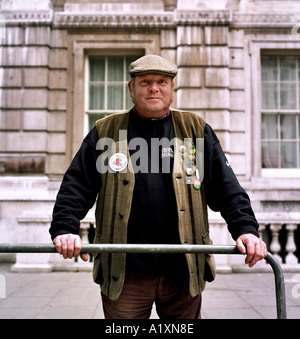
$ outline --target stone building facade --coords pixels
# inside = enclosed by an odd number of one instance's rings
[[[261,227],[261,234],[286,268],[297,268],[300,251],[299,233],[300,213],[300,70],[300,4],[298,0],[148,0],[1,0],[0,5],[0,242],[50,242],[48,231],[53,206],[62,176],[94,120],[105,112],[110,114],[129,105],[125,94],[127,77],[123,73],[121,81],[111,83],[109,79],[114,65],[110,60],[116,60],[122,69],[133,58],[147,54],[158,54],[177,64],[179,69],[176,79],[176,94],[173,107],[192,111],[203,117],[216,131],[225,152],[242,185],[248,192]],[[14,270],[37,269],[49,270],[78,265],[73,262],[65,263],[54,254],[34,255],[3,255],[0,260],[15,261]],[[224,222],[219,215],[211,212],[210,216],[212,236],[215,244],[233,244]],[[236,257],[217,256],[218,267],[230,270],[241,264],[241,259]],[[123,104],[118,105],[109,97],[111,88],[124,94]],[[85,240],[87,226],[94,220],[92,210],[82,223],[82,233]],[[95,95],[101,92],[106,105],[99,107]],[[93,79],[91,74],[98,74],[103,65],[103,79]]]

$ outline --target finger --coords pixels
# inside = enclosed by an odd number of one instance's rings
[[[261,259],[259,260],[265,259],[268,254],[267,246],[266,245],[264,241],[260,240],[261,246]]]
[[[74,254],[73,252],[74,257],[78,257],[82,248],[82,242],[79,236],[77,236],[74,240]]]
[[[255,249],[254,254],[250,262],[249,263],[249,267],[253,267],[257,262],[263,259],[266,255],[266,247],[264,243],[260,240],[255,244]]]
[[[68,248],[67,239],[64,237],[62,237],[60,238],[61,242],[61,254],[63,255],[64,259],[67,259],[68,257]]]
[[[59,237],[56,237],[53,241],[54,244],[57,252],[60,254],[62,254],[62,248],[61,241]]]
[[[75,239],[72,237],[68,237],[67,242],[67,256],[70,260],[71,259],[74,257],[74,245]]]
[[[251,259],[248,263],[248,264],[250,268],[254,266],[257,262],[261,260],[262,257],[261,256],[259,253],[255,252],[255,253]]]
[[[236,242],[236,245],[238,249],[242,254],[246,254],[246,248],[244,244],[243,243],[242,239],[238,238]]]
[[[86,253],[81,253],[80,255],[82,260],[84,261],[88,261],[88,254]]]
[[[245,261],[245,264],[250,264],[254,258],[256,253],[255,244],[254,244],[251,242],[247,242],[246,246],[247,254]]]
[[[263,254],[264,258],[266,258],[268,254],[268,252],[266,244],[263,242]]]

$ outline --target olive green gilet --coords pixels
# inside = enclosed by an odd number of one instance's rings
[[[101,170],[102,185],[97,199],[95,215],[96,219],[96,233],[94,243],[102,243],[127,244],[127,227],[131,209],[135,178],[130,159],[127,138],[127,134],[129,119],[129,112],[112,114],[97,121],[96,126],[99,138],[98,147],[103,152],[107,152],[103,159],[107,158],[104,164],[107,170]],[[203,184],[199,190],[194,189],[193,184],[187,184],[185,171],[179,145],[174,145],[174,165],[172,174],[178,214],[178,224],[181,244],[211,244],[208,221],[207,208]],[[101,291],[112,300],[117,300],[122,290],[125,277],[126,253],[100,253],[95,256],[93,273],[94,281],[101,285]],[[189,286],[190,296],[194,297],[204,290],[206,281],[212,281],[215,276],[215,263],[212,255],[202,254],[185,254],[189,272]],[[197,138],[204,139],[204,133],[205,121],[195,114],[171,109],[171,113],[176,141],[190,139],[194,145]],[[115,153],[124,153],[128,160],[128,166],[122,172],[115,172],[109,169],[108,162],[109,156]],[[109,153],[104,145],[107,140],[113,140],[113,150]],[[103,145],[99,144],[101,140],[104,140]],[[120,129],[124,133],[119,133]]]

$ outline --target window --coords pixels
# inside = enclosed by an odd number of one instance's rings
[[[262,97],[261,127],[262,153],[262,168],[300,168],[300,57],[291,55],[285,56],[264,55],[261,59]]]
[[[113,55],[109,56],[95,55],[91,55],[88,58],[87,84],[87,107],[86,111],[87,115],[87,125],[89,130],[94,126],[95,121],[109,114],[124,110],[130,109],[133,105],[129,93],[127,84],[130,79],[128,72],[128,68],[131,62],[135,60],[140,56],[136,55]]]

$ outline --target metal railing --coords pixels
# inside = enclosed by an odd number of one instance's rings
[[[151,253],[149,254],[158,253],[187,253],[218,254],[241,254],[238,250],[236,246],[197,245],[162,245],[120,244],[91,244],[87,245],[83,244],[81,252],[84,253],[133,253]],[[277,319],[286,319],[286,308],[285,287],[283,271],[280,265],[271,253],[268,252],[267,256],[265,259],[272,267],[275,278],[276,304],[277,312]],[[16,244],[6,243],[2,243],[0,246],[0,253],[55,253],[56,251],[54,244],[38,244],[20,243]]]

